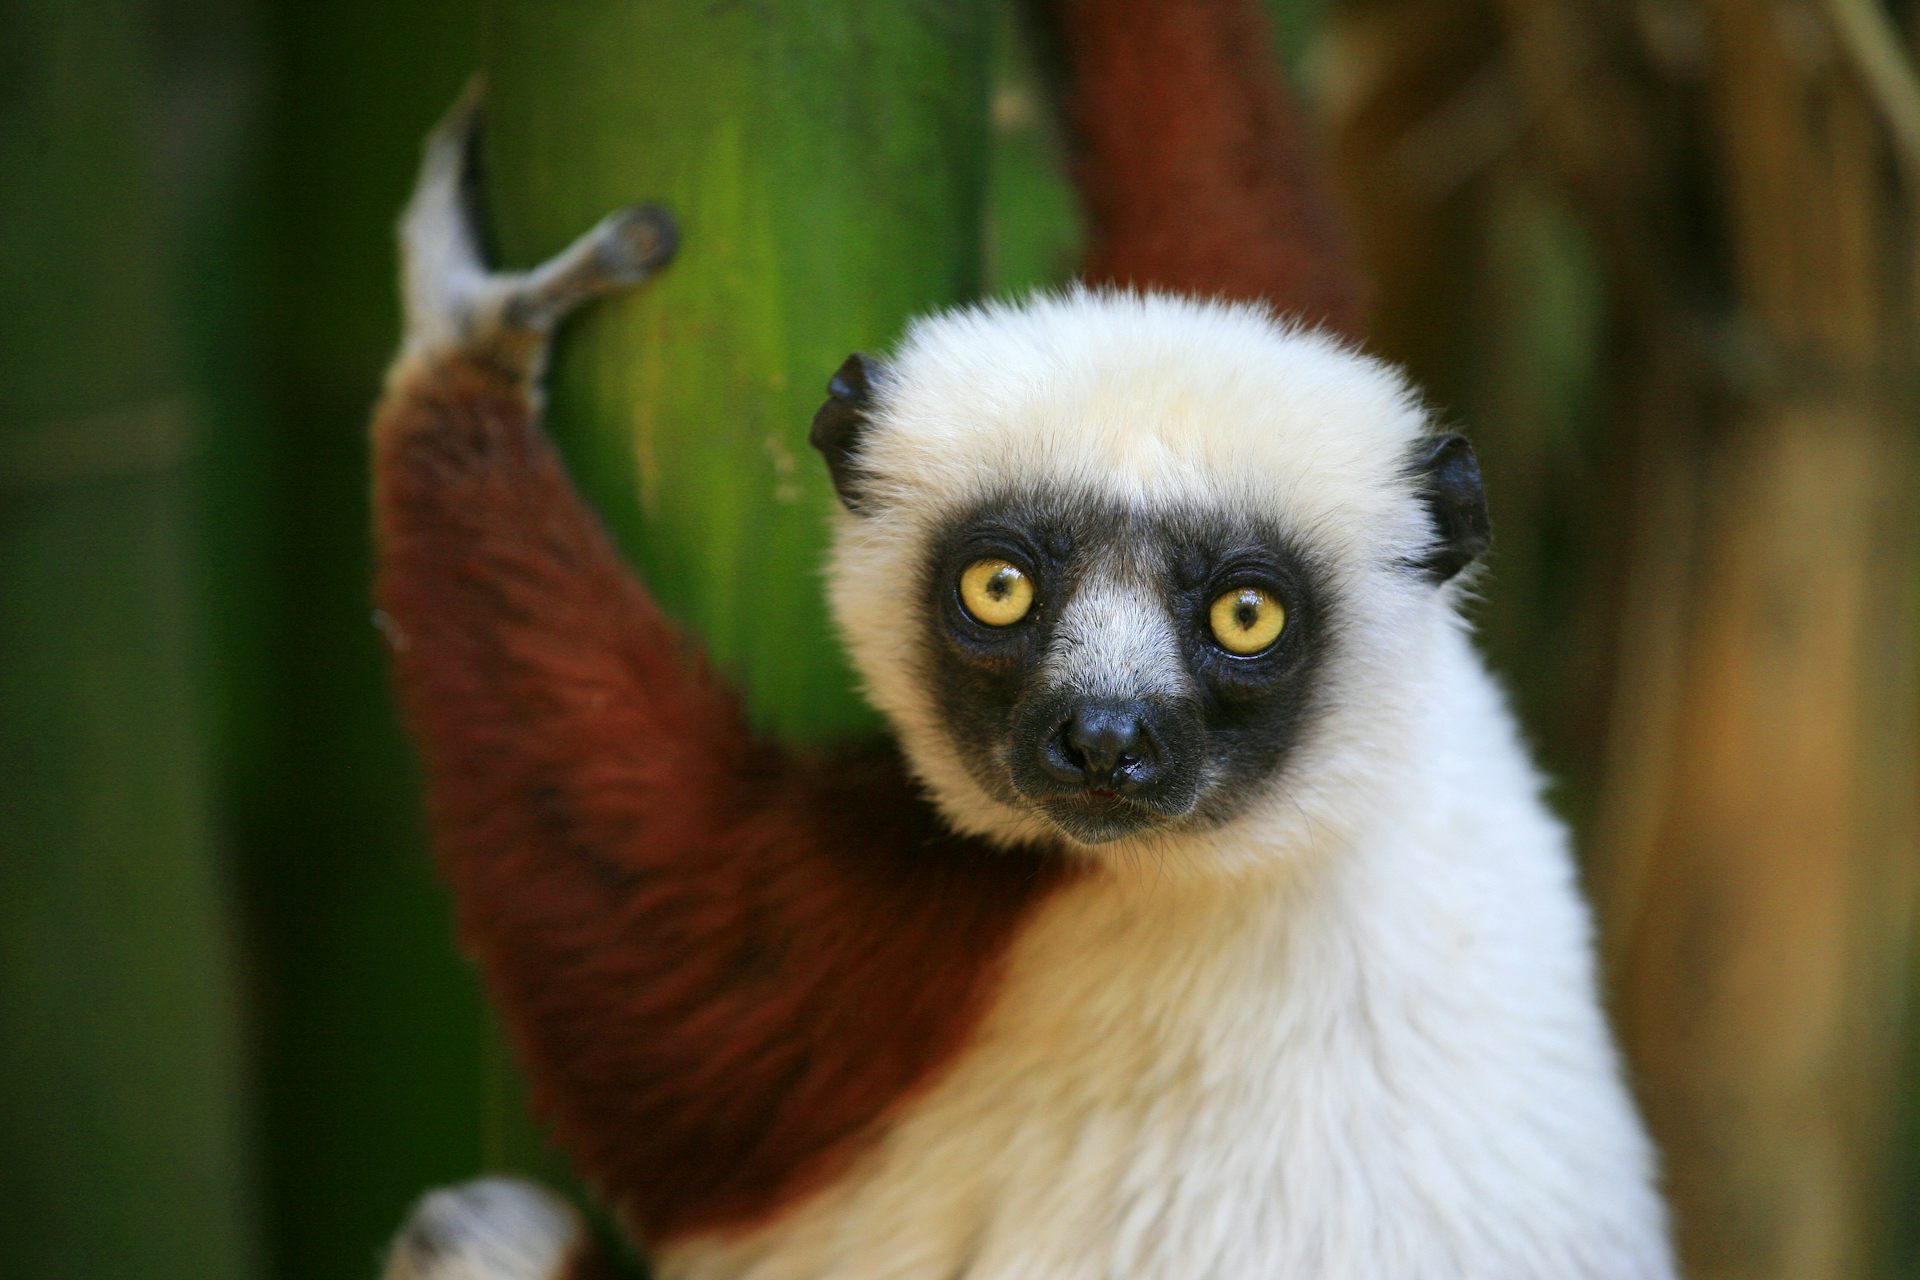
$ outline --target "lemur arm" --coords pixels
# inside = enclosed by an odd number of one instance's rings
[[[811,763],[752,736],[735,701],[656,608],[571,485],[541,427],[536,386],[551,328],[581,300],[647,276],[671,254],[671,224],[656,210],[616,213],[548,266],[519,277],[486,272],[460,187],[474,119],[469,105],[430,139],[420,187],[403,227],[410,333],[373,423],[379,598],[404,711],[425,759],[433,840],[458,900],[460,927],[534,1086],[536,1105],[592,1181],[647,1242],[758,1217],[826,1177],[870,1126],[953,1052],[984,1005],[996,955],[1053,873],[1033,858],[971,846],[942,831],[890,757]]]
[[[1086,280],[1267,301],[1282,311],[1353,336],[1361,328],[1363,289],[1325,183],[1310,124],[1293,100],[1280,72],[1266,15],[1253,0],[1027,0],[1025,11],[1067,125],[1070,164],[1087,218],[1088,242],[1081,270]]]

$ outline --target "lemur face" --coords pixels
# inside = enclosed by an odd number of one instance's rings
[[[953,519],[930,547],[921,586],[929,684],[956,749],[976,782],[1004,805],[1032,808],[1074,841],[1093,846],[1155,829],[1213,825],[1236,814],[1276,770],[1312,709],[1315,661],[1325,620],[1312,560],[1277,528],[1207,509],[1153,511],[1098,497],[1040,490],[990,498]]]
[[[1471,452],[1458,437],[1435,436],[1397,374],[1327,338],[1286,328],[1253,308],[1082,291],[1014,307],[957,312],[920,322],[887,368],[854,356],[836,374],[813,431],[844,504],[829,581],[836,617],[871,697],[893,722],[909,762],[954,825],[977,834],[1091,847],[1207,832],[1277,802],[1310,824],[1312,800],[1348,788],[1331,810],[1365,806],[1348,784],[1378,770],[1420,697],[1421,645],[1454,616],[1439,587],[1485,546],[1485,518]]]

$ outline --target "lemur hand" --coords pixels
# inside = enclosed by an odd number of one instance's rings
[[[551,332],[571,312],[593,298],[642,282],[673,259],[679,234],[673,216],[656,204],[637,204],[615,211],[549,261],[527,272],[507,273],[491,271],[484,258],[476,206],[474,153],[480,133],[481,95],[477,82],[429,136],[415,192],[401,220],[402,271],[406,333],[402,361],[456,351],[480,354],[497,367],[531,382],[541,374]]]

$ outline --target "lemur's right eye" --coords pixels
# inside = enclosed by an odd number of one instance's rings
[[[1008,627],[1024,618],[1032,607],[1034,592],[1032,581],[1020,568],[1008,561],[996,558],[986,558],[972,562],[962,573],[959,586],[960,600],[967,613],[978,622],[991,627]]]

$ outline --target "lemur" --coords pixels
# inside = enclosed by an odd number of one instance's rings
[[[425,758],[434,838],[462,925],[548,1123],[665,1280],[1360,1278],[1659,1280],[1673,1273],[1653,1163],[1599,1008],[1589,930],[1566,840],[1460,613],[1461,581],[1489,537],[1478,469],[1466,440],[1436,428],[1401,375],[1334,334],[1231,300],[1233,263],[1183,248],[1178,201],[1124,227],[1146,195],[1087,177],[1107,273],[1194,292],[1085,287],[919,319],[887,360],[848,359],[811,430],[840,499],[827,582],[834,619],[895,742],[817,757],[754,736],[734,697],[624,566],[542,434],[539,381],[555,325],[588,298],[644,280],[674,253],[673,221],[650,206],[616,213],[548,265],[521,275],[488,271],[464,183],[475,123],[471,102],[434,133],[402,231],[407,335],[373,424],[380,603],[404,710]],[[577,1215],[536,1187],[498,1179],[432,1194],[393,1245],[390,1280],[577,1280],[598,1265]],[[1223,120],[1271,124],[1279,102],[1246,68],[1251,4],[1082,4],[1165,65],[1234,70]],[[1171,148],[1223,184],[1227,216],[1272,217],[1260,150]],[[1310,271],[1296,263],[1244,292],[1298,300]],[[1127,47],[1083,40],[1067,49],[1083,68]]]

